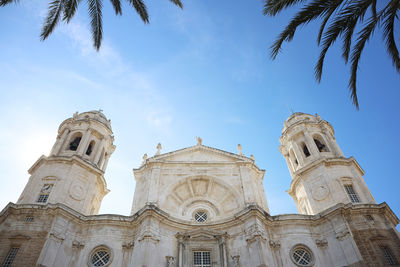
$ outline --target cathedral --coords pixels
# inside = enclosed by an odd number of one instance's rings
[[[298,214],[270,215],[263,183],[264,171],[255,164],[254,157],[245,157],[238,145],[238,154],[203,145],[200,137],[196,145],[167,153],[161,153],[161,144],[153,157],[144,156],[140,167],[133,170],[136,184],[130,216],[98,214],[103,197],[109,192],[104,175],[109,160],[115,149],[114,138],[110,122],[99,110],[75,114],[61,123],[56,140],[48,156],[41,156],[29,170],[30,177],[16,204],[10,203],[0,212],[0,265],[26,267],[34,266],[49,267],[99,266],[168,267],[284,267],[308,266],[325,267],[400,266],[400,235],[396,229],[399,219],[385,202],[377,204],[363,179],[364,171],[353,157],[345,157],[336,140],[331,124],[317,116],[295,112],[284,122],[279,148],[287,163],[292,179],[288,192],[297,206]]]

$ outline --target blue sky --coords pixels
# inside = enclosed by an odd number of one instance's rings
[[[100,52],[94,51],[88,27],[87,7],[83,0],[78,12],[69,25],[61,23],[54,33],[43,43],[38,39],[47,7],[46,1],[22,1],[18,4],[0,8],[1,39],[0,46],[0,117],[2,124],[0,135],[0,189],[0,206],[4,207],[9,202],[16,202],[29,177],[27,171],[41,154],[48,155],[55,139],[59,124],[75,112],[103,109],[106,116],[111,119],[117,148],[110,160],[105,178],[111,191],[104,199],[100,213],[129,214],[135,185],[132,170],[140,165],[143,153],[154,155],[158,141],[162,143],[163,153],[194,145],[196,136],[202,137],[203,144],[236,153],[236,146],[240,142],[246,155],[254,154],[258,166],[266,170],[264,185],[271,214],[297,213],[294,202],[286,192],[291,180],[285,161],[279,151],[279,139],[284,120],[294,111],[318,114],[334,126],[338,143],[346,156],[354,156],[366,172],[365,180],[377,202],[386,201],[396,214],[400,215],[400,201],[397,194],[400,183],[398,172],[400,146],[398,139],[400,125],[398,104],[400,75],[396,73],[382,43],[381,34],[377,32],[366,48],[361,61],[358,78],[360,112],[352,106],[347,88],[349,69],[340,57],[340,45],[334,46],[328,54],[321,84],[317,84],[312,74],[320,50],[315,43],[318,24],[311,24],[298,31],[293,41],[284,45],[282,52],[275,61],[270,61],[268,48],[287,22],[293,12],[274,18],[262,16],[262,1],[234,1],[186,0],[182,11],[166,0],[147,1],[150,17],[150,25],[144,25],[137,14],[125,3],[122,16],[116,17],[106,0],[103,11],[104,39]]]

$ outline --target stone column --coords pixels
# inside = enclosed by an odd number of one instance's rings
[[[83,247],[84,247],[84,243],[82,242],[77,241],[73,241],[72,244],[72,256],[69,265],[69,267],[75,267],[79,265],[77,264],[79,261],[80,253]]]
[[[56,233],[50,233],[44,245],[36,265],[42,266],[40,265],[47,266],[57,266],[56,262],[56,257],[58,252],[61,245],[64,240],[64,236],[55,234]]]
[[[184,266],[183,263],[184,245],[184,236],[182,234],[178,233],[176,236],[178,240],[178,267],[182,267]]]
[[[105,156],[105,158],[103,166],[100,168],[104,171],[105,171],[107,167],[110,156],[110,155],[106,153]]]
[[[87,151],[85,151],[86,149],[90,138],[91,132],[89,129],[87,129],[83,136],[81,141],[78,147],[78,149],[77,154],[81,156]]]
[[[94,164],[98,164],[98,162],[100,158],[106,139],[107,138],[103,137],[99,145],[97,146],[94,159],[93,162]]]
[[[321,251],[324,259],[324,261],[326,264],[326,266],[334,266],[333,262],[329,254],[327,249],[328,243],[329,242],[325,239],[317,239],[315,242],[318,248],[320,248]]]
[[[57,139],[55,145],[54,145],[52,150],[50,154],[50,155],[54,156],[59,154],[60,150],[63,146],[66,140],[66,138],[69,132],[70,132],[69,129],[65,129],[61,136],[58,138]]]
[[[276,241],[270,240],[269,243],[275,262],[275,266],[280,267],[282,267],[283,266],[280,254],[280,249],[281,245],[279,241]]]
[[[158,202],[158,196],[159,188],[158,184],[161,172],[161,166],[158,164],[156,164],[152,167],[151,172],[149,184],[149,190],[148,197],[146,202],[151,203],[157,204]]]
[[[243,190],[244,200],[245,204],[251,204],[255,202],[252,187],[252,183],[249,171],[249,169],[243,164],[244,165],[239,165],[239,168],[242,186]]]
[[[218,239],[219,242],[220,252],[222,263],[222,267],[226,267],[228,266],[227,257],[226,244],[226,240],[225,236],[220,236]]]
[[[297,159],[299,166],[304,166],[304,162],[305,156],[303,156],[304,154],[301,148],[300,149],[297,143],[293,141],[292,143],[293,151],[295,155],[295,156]]]
[[[134,241],[130,241],[132,242],[124,242],[122,245],[123,256],[122,263],[122,267],[126,267],[130,266],[131,256],[132,256],[132,252],[134,245]]]
[[[314,141],[314,140],[308,131],[304,131],[305,141],[306,139],[306,144],[308,148],[310,151],[312,157],[317,157],[319,155],[319,151]]]

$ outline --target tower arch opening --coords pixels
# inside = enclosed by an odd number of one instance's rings
[[[75,133],[70,140],[71,140],[68,146],[68,149],[72,151],[76,151],[77,150],[82,138],[82,133],[80,132],[76,133]]]

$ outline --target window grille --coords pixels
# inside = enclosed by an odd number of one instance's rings
[[[194,267],[211,267],[211,255],[210,251],[194,251],[193,254],[193,263]]]
[[[383,253],[385,258],[388,265],[397,265],[397,262],[389,247],[385,246],[382,246],[380,247]]]
[[[34,221],[34,217],[30,216],[27,216],[25,219],[26,222],[33,222]]]
[[[292,256],[291,254],[292,259],[296,265],[301,266],[309,266],[312,264],[313,258],[312,253],[307,249],[303,247],[298,247],[293,250],[292,251]]]
[[[352,203],[358,203],[360,202],[359,198],[354,190],[353,186],[351,185],[346,185],[344,186],[347,193]]]
[[[11,248],[2,266],[4,267],[8,267],[11,266],[14,260],[19,249],[18,247],[13,247],[15,248]]]
[[[46,203],[48,199],[50,193],[53,186],[52,184],[45,184],[42,188],[38,199],[37,202],[40,203]]]
[[[204,211],[198,211],[196,212],[194,217],[197,222],[205,222],[207,219],[207,213]]]
[[[109,251],[107,249],[103,248],[97,250],[92,254],[91,258],[91,262],[92,266],[98,267],[105,266],[110,262],[111,255]]]

